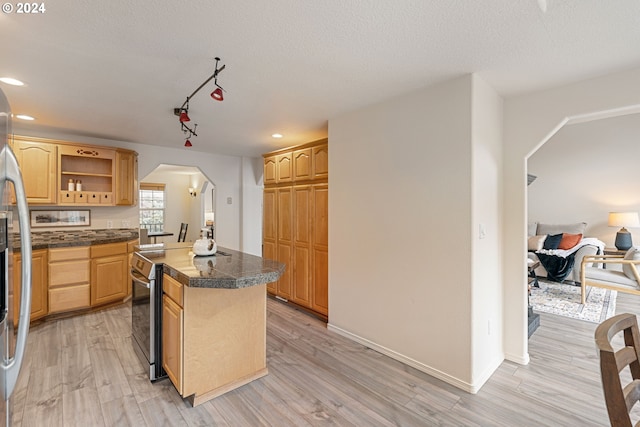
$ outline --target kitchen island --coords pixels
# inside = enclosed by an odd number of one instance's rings
[[[136,248],[139,253],[157,265],[162,264],[162,281],[162,365],[181,396],[188,399],[195,406],[266,375],[266,283],[278,280],[284,271],[284,264],[225,248],[219,248],[216,255],[204,257],[194,256],[190,242],[156,245],[142,245]]]

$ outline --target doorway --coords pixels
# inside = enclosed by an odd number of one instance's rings
[[[178,165],[160,164],[151,172],[140,180],[141,184],[162,184],[164,188],[163,227],[166,232],[174,235],[165,237],[159,237],[156,242],[176,242],[181,223],[188,223],[186,242],[192,242],[199,238],[202,229],[206,228],[208,233],[215,235],[216,217],[216,196],[215,185],[198,167]],[[141,219],[141,227],[144,225]]]

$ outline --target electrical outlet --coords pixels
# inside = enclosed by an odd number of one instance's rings
[[[126,220],[122,220],[122,223],[121,221],[122,228],[129,228],[130,226],[130,221]]]
[[[107,220],[106,223],[106,227],[109,229],[113,228],[113,221],[111,220]]]

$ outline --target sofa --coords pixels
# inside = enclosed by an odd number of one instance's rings
[[[528,227],[528,258],[534,262],[541,261],[541,265],[534,270],[536,276],[564,282],[580,283],[581,273],[581,263],[584,256],[589,255],[599,255],[603,254],[605,243],[596,238],[584,237],[584,232],[587,224],[583,222],[569,224],[556,224],[530,223]],[[549,274],[543,264],[554,266],[551,261],[565,262],[564,269],[556,278],[556,272]],[[570,261],[573,256],[573,262]]]

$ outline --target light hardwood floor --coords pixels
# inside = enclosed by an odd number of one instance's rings
[[[531,364],[524,366],[505,361],[477,395],[469,394],[327,330],[324,323],[277,301],[268,299],[267,351],[269,375],[195,408],[182,400],[167,379],[151,384],[145,376],[145,370],[133,352],[130,334],[130,310],[126,305],[87,315],[43,323],[32,328],[25,362],[14,397],[14,426],[302,426],[306,425],[381,426],[601,426],[609,425],[600,385],[598,360],[593,339],[596,324],[542,314],[540,327],[530,339]],[[617,312],[639,312],[640,297],[619,294]]]

